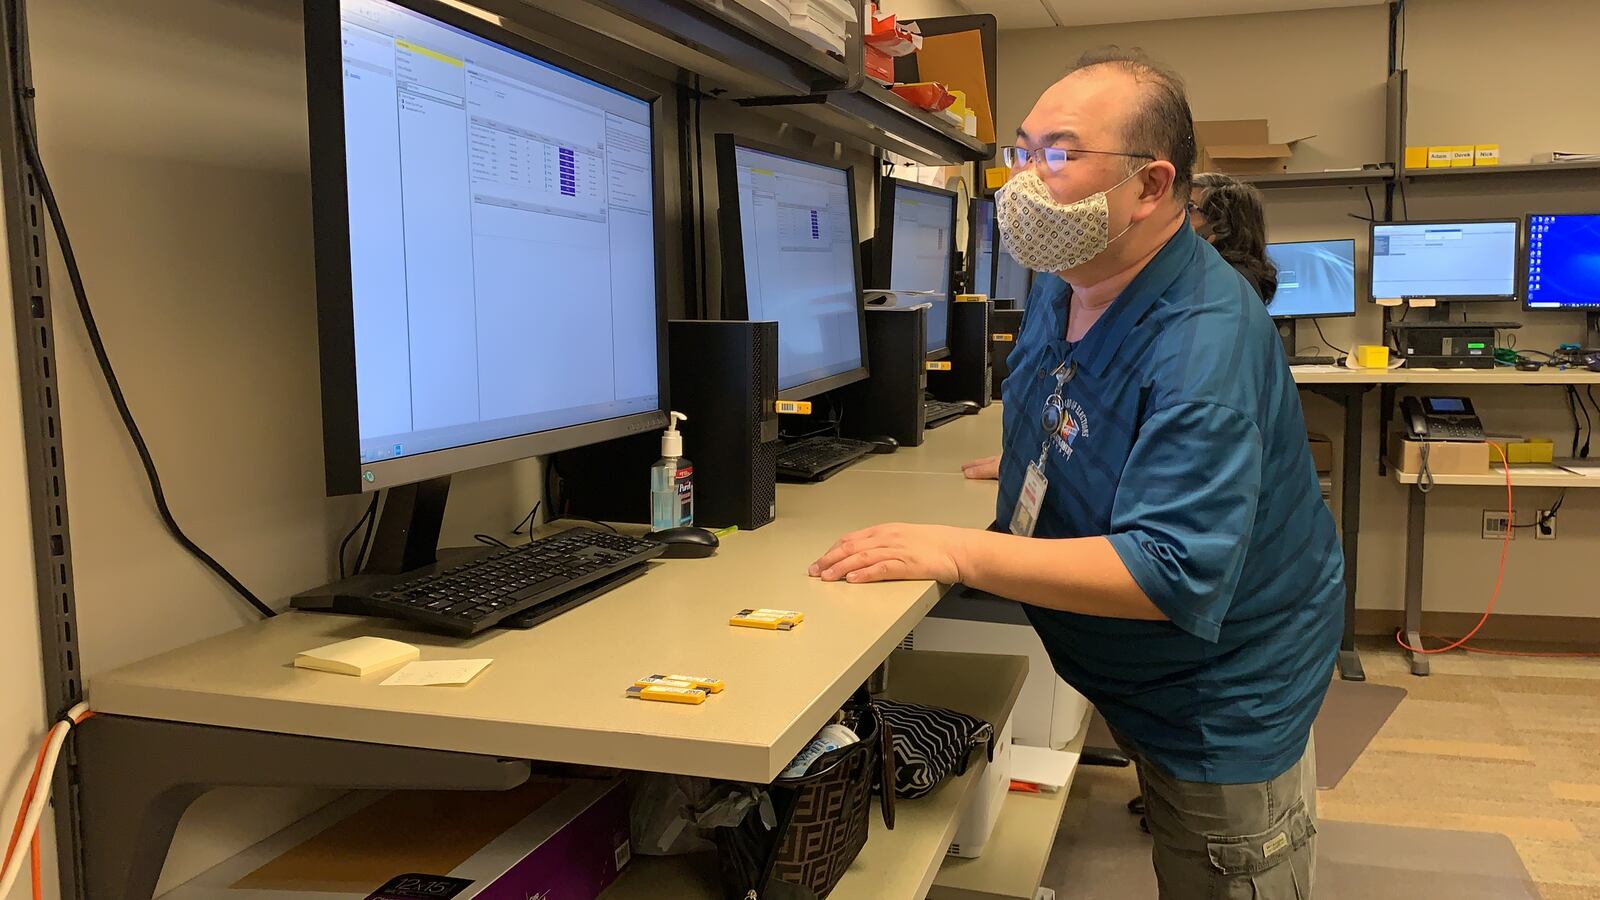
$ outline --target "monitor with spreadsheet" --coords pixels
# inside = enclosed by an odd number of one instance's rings
[[[1518,219],[1491,219],[1389,223],[1376,222],[1372,224],[1370,247],[1371,298],[1375,299],[1396,298],[1428,298],[1444,301],[1517,299]]]
[[[306,5],[307,73],[326,467],[330,494],[370,491],[663,427],[665,308],[658,273],[662,237],[656,96],[434,0],[313,0]]]
[[[1277,290],[1267,309],[1274,318],[1332,317],[1356,315],[1355,242],[1352,238],[1335,240],[1267,243],[1267,256],[1277,269]]]
[[[931,303],[927,318],[927,359],[939,359],[949,354],[948,334],[951,311],[951,287],[954,265],[957,195],[952,191],[886,177],[881,186],[878,226],[873,239],[873,287],[902,291],[931,292],[931,296],[916,299]]]
[[[1528,309],[1600,311],[1600,213],[1580,214],[1530,214],[1526,219],[1527,243],[1524,272],[1525,303]]]
[[[973,201],[973,209],[969,229],[969,268],[972,274],[969,290],[974,293],[993,297],[995,253],[997,249],[993,199],[981,198]]]
[[[868,374],[865,356],[865,320],[860,281],[852,168],[808,157],[795,151],[763,146],[726,133],[715,137],[720,211],[725,312],[730,318],[778,322],[778,383],[780,399],[803,399],[864,379]]]

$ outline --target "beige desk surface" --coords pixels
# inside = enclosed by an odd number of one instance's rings
[[[962,479],[849,470],[820,485],[779,486],[779,520],[761,529],[729,535],[718,555],[707,559],[662,561],[649,575],[530,631],[492,631],[468,641],[441,637],[372,619],[294,612],[96,676],[89,684],[89,703],[99,712],[239,728],[511,757],[571,762],[769,782],[936,601],[942,589],[929,581],[870,585],[823,584],[806,576],[805,567],[843,532],[889,519],[982,526],[992,520],[996,486]],[[381,687],[385,673],[361,679],[292,668],[296,652],[370,633],[421,646],[423,659],[491,657],[496,661],[471,684],[461,687]],[[726,680],[728,690],[695,707],[628,700],[622,692],[639,675],[668,671],[715,675]],[[797,608],[808,615],[803,625],[788,633],[735,628],[725,623],[742,606]]]
[[[1600,384],[1600,373],[1571,369],[1563,371],[1546,369],[1535,372],[1524,372],[1505,367],[1487,370],[1404,368],[1389,370],[1363,370],[1337,366],[1298,366],[1290,369],[1297,384],[1417,384],[1506,385],[1569,384]]]
[[[864,471],[961,475],[961,464],[973,459],[998,454],[1000,450],[1002,409],[998,402],[976,415],[963,416],[939,427],[926,432],[924,443],[918,447],[902,447],[893,454],[869,455],[851,467],[850,472]]]

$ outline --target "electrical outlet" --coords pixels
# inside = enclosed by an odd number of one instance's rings
[[[1505,511],[1493,510],[1483,510],[1482,528],[1481,537],[1485,540],[1503,540],[1508,526],[1508,516]],[[1516,534],[1515,529],[1511,530],[1511,539],[1515,540]]]
[[[1533,532],[1536,540],[1547,540],[1554,541],[1557,537],[1557,516],[1552,510],[1542,509],[1537,511]]]

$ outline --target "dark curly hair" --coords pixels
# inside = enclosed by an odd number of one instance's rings
[[[1219,254],[1254,286],[1265,303],[1270,303],[1276,292],[1278,281],[1277,269],[1266,254],[1264,205],[1260,192],[1252,186],[1222,173],[1197,173],[1193,179],[1193,188],[1197,195],[1194,206],[1207,221],[1212,244]]]

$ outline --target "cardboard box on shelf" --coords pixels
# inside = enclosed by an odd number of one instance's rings
[[[1267,174],[1287,171],[1296,144],[1316,135],[1308,135],[1279,143],[1270,142],[1267,119],[1198,121],[1194,123],[1196,139],[1201,151],[1199,168],[1203,171],[1214,171],[1237,175]]]
[[[1477,144],[1475,148],[1474,166],[1495,166],[1500,164],[1500,149],[1498,144]]]
[[[1427,441],[1427,468],[1432,475],[1483,475],[1489,472],[1490,451],[1487,443],[1458,441]],[[1411,440],[1397,431],[1390,437],[1388,458],[1391,466],[1406,474],[1416,474],[1421,471],[1424,442]]]
[[[1324,435],[1308,432],[1308,441],[1316,471],[1320,473],[1328,473],[1332,471],[1333,461],[1331,439]]]
[[[1433,146],[1428,148],[1428,168],[1451,168],[1452,154],[1452,146]]]

